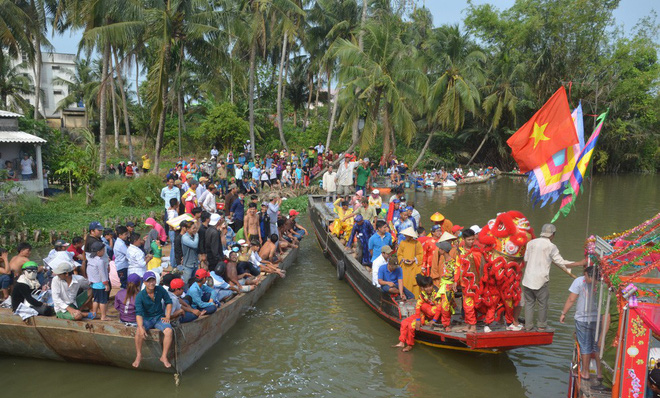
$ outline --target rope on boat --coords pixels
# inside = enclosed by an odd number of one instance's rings
[[[180,378],[181,372],[179,366],[178,355],[178,351],[179,347],[178,346],[177,331],[173,330],[174,341],[175,361],[175,366],[176,374],[175,372],[174,377],[175,385],[178,387],[180,384]]]

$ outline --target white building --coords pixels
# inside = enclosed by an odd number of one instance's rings
[[[41,85],[42,96],[41,94],[39,111],[51,126],[55,128],[65,127],[70,128],[84,127],[84,106],[82,102],[78,104],[73,104],[66,109],[62,111],[57,110],[59,102],[68,95],[68,90],[66,86],[53,84],[54,78],[59,78],[70,81],[75,71],[76,54],[52,53],[42,52]],[[32,68],[27,61],[25,54],[22,54],[14,63],[19,64],[25,62],[25,67],[21,69],[23,74],[31,78],[34,86],[36,87],[36,79]],[[36,96],[32,94],[25,97],[31,105],[35,104]]]

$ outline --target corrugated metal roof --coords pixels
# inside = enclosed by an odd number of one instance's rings
[[[41,138],[34,135],[19,131],[0,131],[0,143],[25,143],[42,144],[48,142]]]
[[[22,117],[23,115],[7,111],[1,110],[0,111],[0,118],[15,118]]]

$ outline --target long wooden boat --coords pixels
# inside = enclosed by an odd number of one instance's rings
[[[468,177],[458,181],[457,182],[458,185],[466,185],[473,184],[484,183],[490,180],[493,177],[490,175],[484,175],[482,176]]]
[[[9,309],[0,309],[0,353],[9,355],[61,361],[90,363],[131,369],[136,354],[134,339],[136,328],[127,326],[118,321],[72,321],[50,317],[36,316],[23,321]],[[216,312],[189,323],[181,324],[175,327],[175,339],[169,354],[169,359],[173,366],[167,370],[159,360],[162,350],[162,334],[157,330],[150,330],[142,348],[142,359],[139,369],[148,371],[179,374],[189,368],[227,332],[247,310],[253,306],[273,284],[278,277],[272,274],[265,276],[261,283],[252,292],[239,294],[223,304]],[[281,264],[282,270],[290,267],[295,260],[299,249],[292,249],[285,256]]]
[[[513,177],[527,177],[527,174],[522,173],[510,172],[502,172],[501,175]]]
[[[396,302],[390,294],[384,293],[372,284],[372,275],[350,254],[346,252],[341,242],[328,231],[328,226],[334,219],[334,215],[321,196],[310,196],[308,210],[316,237],[324,253],[336,268],[338,279],[344,279],[372,311],[389,324],[398,329],[402,320],[414,313],[415,309],[415,300],[409,300],[405,302]],[[416,340],[420,342],[431,346],[477,352],[498,353],[512,349],[526,346],[549,345],[553,340],[553,332],[523,331],[506,331],[504,326],[495,328],[489,333],[483,332],[483,327],[479,327],[477,333],[453,332],[446,332],[442,329],[424,325],[416,334]]]

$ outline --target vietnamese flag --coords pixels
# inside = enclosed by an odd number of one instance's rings
[[[579,142],[564,88],[562,85],[535,115],[507,140],[507,144],[511,147],[513,156],[520,168],[520,173],[525,173],[545,163],[557,152],[574,145]]]

